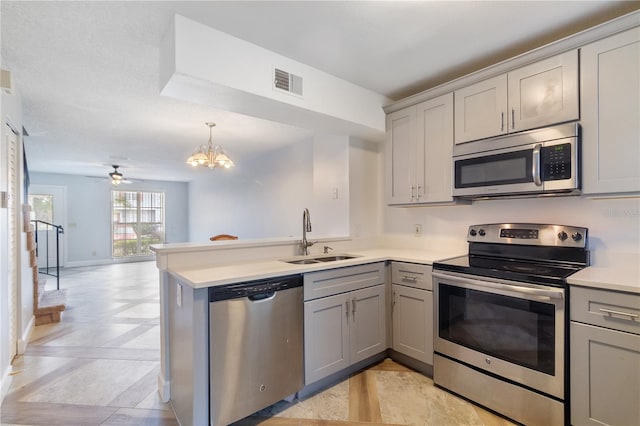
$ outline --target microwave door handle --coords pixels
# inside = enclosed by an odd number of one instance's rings
[[[541,171],[541,152],[542,144],[536,144],[533,150],[532,165],[532,175],[535,186],[542,186]]]

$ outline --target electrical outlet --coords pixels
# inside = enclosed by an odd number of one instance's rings
[[[421,236],[421,225],[419,224],[415,224],[414,227],[414,236],[419,237]]]

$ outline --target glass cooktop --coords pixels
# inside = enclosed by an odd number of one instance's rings
[[[433,263],[434,269],[480,276],[523,282],[545,284],[561,287],[565,285],[565,279],[585,266],[577,265],[552,263],[547,261],[542,262],[494,257],[465,255]]]

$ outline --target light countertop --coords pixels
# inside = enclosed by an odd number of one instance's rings
[[[592,265],[570,276],[566,281],[572,285],[640,294],[640,254],[636,253],[611,253],[601,259],[596,258]]]
[[[336,261],[300,265],[287,263],[279,259],[247,261],[201,268],[170,269],[169,272],[185,283],[196,289],[226,284],[269,278],[292,274],[305,273],[388,260],[424,264],[431,264],[435,261],[463,254],[463,253],[436,252],[406,249],[375,249],[373,250],[349,250],[343,253],[358,256],[354,258]],[[338,255],[342,253],[331,253],[331,255]]]
[[[248,260],[203,267],[170,269],[169,272],[186,284],[196,289],[240,282],[270,278],[286,275],[305,273],[382,261],[397,261],[430,265],[435,261],[465,254],[445,251],[428,251],[412,249],[374,249],[370,250],[347,250],[343,253],[330,253],[334,255],[343,254],[355,255],[355,258],[329,262],[324,262],[309,264],[291,264],[282,260],[293,259],[286,256],[274,259]],[[571,285],[640,294],[640,254],[617,253],[597,256],[590,266],[570,276],[566,281]],[[298,255],[297,259],[304,258]]]

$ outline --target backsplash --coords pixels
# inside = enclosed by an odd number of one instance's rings
[[[445,248],[466,251],[466,234],[468,226],[473,224],[511,222],[560,224],[580,226],[589,228],[589,243],[591,252],[602,251],[636,253],[640,252],[640,197],[628,198],[587,198],[570,196],[564,197],[513,199],[477,201],[470,205],[409,208],[385,207],[384,212],[384,232],[388,238],[397,242],[401,239],[405,245],[432,250]],[[423,234],[419,237],[413,236],[414,224],[421,224]]]

